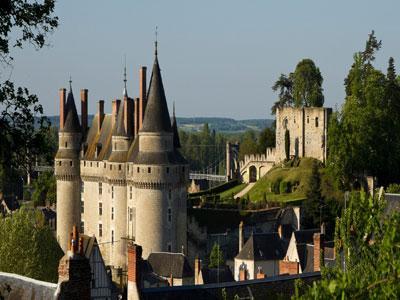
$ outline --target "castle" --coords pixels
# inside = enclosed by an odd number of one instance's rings
[[[265,154],[246,155],[240,163],[240,174],[244,182],[248,183],[255,182],[269,171],[274,165],[283,161],[286,159],[286,143],[285,134],[289,137],[288,153],[290,158],[295,157],[311,157],[319,160],[325,163],[327,156],[327,138],[329,118],[332,112],[332,108],[318,107],[305,107],[301,108],[289,107],[277,108],[276,115],[276,148],[267,148]]]
[[[66,89],[60,89],[60,115],[59,148],[55,158],[55,172],[57,183],[57,239],[65,253],[70,239],[69,234],[73,225],[80,225],[83,234],[96,236],[104,261],[115,269],[126,270],[127,262],[127,242],[133,240],[143,248],[143,259],[153,252],[186,252],[187,186],[189,174],[189,165],[179,151],[180,145],[175,114],[171,122],[159,67],[156,42],[155,57],[148,92],[146,94],[146,67],[141,67],[139,74],[139,98],[133,99],[127,96],[126,81],[122,101],[117,99],[112,102],[112,115],[104,114],[104,100],[98,101],[98,111],[93,120],[92,125],[88,127],[88,93],[86,89],[81,90],[81,123],[78,117],[71,86],[67,96]]]

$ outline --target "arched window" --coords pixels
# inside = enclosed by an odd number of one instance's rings
[[[168,217],[167,215],[168,219],[168,222],[171,223],[172,221],[172,212],[171,208],[168,208]]]
[[[318,121],[318,117],[316,117],[315,120],[315,127],[318,127],[319,123]]]

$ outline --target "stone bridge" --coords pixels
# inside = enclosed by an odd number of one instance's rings
[[[265,154],[259,154],[245,155],[244,160],[240,162],[240,174],[242,179],[244,183],[248,183],[255,182],[262,177],[274,166],[275,162],[275,148],[267,148]]]

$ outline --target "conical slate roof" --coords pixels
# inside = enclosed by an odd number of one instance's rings
[[[158,61],[157,55],[156,55],[153,67],[148,94],[148,96],[145,114],[142,127],[139,132],[172,132],[171,123],[169,114],[163,85],[159,66]]]
[[[173,115],[172,122],[173,140],[174,148],[180,148],[181,146],[179,136],[177,125],[177,123],[175,115],[175,106],[174,104]]]
[[[64,126],[62,131],[67,132],[81,132],[81,128],[77,112],[73,95],[72,90],[73,89],[70,89],[67,97],[67,101],[65,107],[65,119]]]
[[[125,103],[122,103],[119,108],[118,114],[117,115],[116,124],[114,128],[113,135],[114,136],[127,136],[124,120],[124,111],[125,111],[124,107]]]

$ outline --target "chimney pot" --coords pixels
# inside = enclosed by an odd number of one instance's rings
[[[98,105],[98,132],[100,132],[102,127],[102,125],[104,118],[104,100],[99,100]]]
[[[65,120],[65,111],[66,93],[66,89],[64,88],[60,88],[62,89],[59,89],[60,111],[60,118],[59,116],[60,123],[59,127],[61,131],[63,129]]]
[[[87,134],[86,133],[88,126],[88,90],[86,89],[81,89],[80,93],[81,99],[81,122],[82,126],[83,134]]]
[[[146,82],[146,73],[147,69],[145,66],[141,66],[139,72],[139,121],[139,130],[141,127],[143,122],[147,101],[146,88],[147,83]]]

